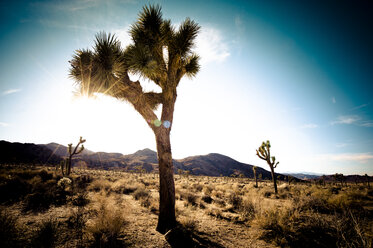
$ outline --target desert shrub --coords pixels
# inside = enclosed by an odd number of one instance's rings
[[[83,175],[76,177],[74,180],[74,187],[80,190],[82,190],[86,189],[89,184],[93,181],[92,177],[89,175]]]
[[[373,189],[371,189],[367,191],[367,195],[371,197],[373,196]]]
[[[197,223],[193,218],[185,217],[184,218],[180,218],[179,223],[182,227],[189,231],[193,232],[195,231],[197,227]]]
[[[31,191],[32,186],[25,180],[18,176],[9,176],[11,177],[4,180],[4,181],[0,183],[0,203],[12,203],[16,202],[20,200]]]
[[[299,215],[299,213],[293,209],[270,209],[262,214],[258,222],[261,227],[266,230],[261,237],[268,242],[272,242],[282,247],[336,247],[336,240],[333,236],[333,230],[328,222],[319,216],[317,215]]]
[[[88,196],[87,192],[81,192],[83,193],[79,193],[75,195],[71,198],[71,202],[74,206],[78,206],[81,207],[86,206],[89,202]]]
[[[211,194],[213,196],[217,198],[221,198],[219,199],[223,198],[224,195],[222,191],[213,190]]]
[[[226,202],[224,200],[220,199],[214,199],[214,203],[221,207],[225,207],[226,206]]]
[[[123,194],[130,194],[136,191],[138,187],[137,183],[136,185],[126,185],[123,189]]]
[[[36,193],[29,194],[25,199],[24,206],[24,210],[26,211],[30,210],[35,211],[40,211],[48,209],[51,204],[51,203],[53,200],[53,196],[50,194],[43,192],[34,192]]]
[[[325,199],[313,197],[302,197],[296,201],[298,205],[298,207],[301,211],[305,211],[310,210],[320,213],[327,214],[332,213],[334,212],[334,208],[328,204],[328,203]]]
[[[268,198],[272,195],[272,191],[266,190],[263,191],[263,196],[267,198]]]
[[[79,246],[82,246],[84,230],[86,226],[87,220],[87,216],[84,212],[84,209],[82,208],[78,208],[78,210],[73,212],[69,217],[67,221],[66,222],[67,226],[71,232],[69,232],[70,235],[75,238],[80,242]]]
[[[41,170],[38,174],[38,175],[41,179],[43,182],[47,181],[53,178],[53,174],[49,173],[45,170]]]
[[[21,238],[21,231],[18,225],[17,224],[17,219],[8,213],[2,210],[0,212],[0,247],[24,247],[23,242]]]
[[[197,184],[198,183],[192,185],[196,192],[201,192],[203,188],[203,185]]]
[[[58,226],[56,221],[52,219],[49,219],[49,220],[42,222],[38,228],[38,229],[32,238],[32,247],[50,248],[55,247],[57,242]]]
[[[187,204],[189,204],[193,206],[197,205],[197,196],[195,194],[189,193],[187,195],[186,193],[186,198]]]
[[[56,181],[52,179],[43,183],[39,177],[35,177],[35,180],[32,181],[32,192],[25,197],[24,206],[24,210],[40,211],[48,209],[52,205],[62,205],[66,203],[66,196],[70,193],[66,191],[65,192],[65,188],[58,185]]]
[[[209,204],[212,203],[213,199],[209,196],[208,195],[204,195],[203,197],[202,195],[202,201]]]
[[[234,192],[230,194],[228,198],[228,203],[230,203],[234,209],[239,209],[241,205],[242,201],[242,197],[240,196],[235,192]]]
[[[128,180],[123,178],[122,179],[116,180],[116,181],[112,183],[111,187],[111,191],[112,191],[118,194],[123,194],[127,184],[128,184]],[[133,191],[129,193],[135,192]]]
[[[244,219],[251,219],[255,217],[256,211],[257,213],[256,207],[253,202],[249,199],[248,198],[244,198],[242,201],[239,209],[240,213]]]
[[[93,180],[87,188],[89,191],[93,191],[98,192],[102,190],[109,191],[111,187],[111,182],[105,179],[95,179],[97,180]]]
[[[125,227],[126,223],[121,213],[122,211],[109,209],[103,205],[98,212],[96,218],[87,227],[88,232],[90,233],[93,239],[91,246],[94,247],[106,248],[107,247],[124,247],[124,244],[122,240],[120,240],[122,229]]]
[[[354,215],[352,211],[348,210],[343,212],[343,214],[338,215],[335,217],[335,221],[333,221],[333,226],[336,230],[338,240],[337,245],[339,247],[360,247],[365,248],[372,247],[373,241],[373,237],[367,233],[372,230],[364,228],[364,226],[371,227],[371,220]]]
[[[149,192],[143,188],[138,188],[133,194],[133,198],[134,196],[135,200],[139,200],[144,198],[148,198],[149,196]]]
[[[206,195],[210,195],[212,193],[213,189],[211,186],[204,186],[203,189],[203,193]]]

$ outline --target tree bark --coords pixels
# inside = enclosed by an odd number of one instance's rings
[[[171,148],[170,137],[171,128],[172,128],[174,108],[176,100],[176,88],[164,89],[164,102],[163,102],[161,118],[162,124],[166,121],[170,121],[170,125],[168,128],[162,125],[155,130],[156,142],[159,167],[160,188],[159,193],[160,195],[158,224],[156,230],[161,233],[164,234],[176,226],[175,205],[175,196],[174,173]]]
[[[254,176],[255,176],[255,184],[256,182],[255,186],[257,189],[258,185],[257,179],[256,172]]]
[[[175,205],[175,198],[174,173],[172,158],[170,139],[170,132],[165,128],[161,127],[156,136],[157,152],[158,156],[159,170],[160,188],[159,192],[160,196],[158,224],[156,230],[161,233],[164,234],[169,230],[176,226]]]
[[[277,181],[275,175],[273,166],[270,167],[271,171],[272,179],[274,184],[275,192],[275,194],[278,194],[277,185]]]

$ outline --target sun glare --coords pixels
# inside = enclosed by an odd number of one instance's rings
[[[129,104],[107,96],[98,94],[94,97],[88,97],[84,96],[73,98],[70,103],[68,112],[72,121],[68,123],[67,131],[66,135],[76,137],[82,136],[87,139],[86,146],[95,151],[116,152],[135,151],[146,147],[153,148],[154,139],[152,134],[146,123],[139,114],[137,114]]]

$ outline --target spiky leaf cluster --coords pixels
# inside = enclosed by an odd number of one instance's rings
[[[256,152],[257,156],[261,159],[266,160],[268,164],[274,168],[276,168],[279,163],[280,162],[276,162],[276,160],[275,156],[272,156],[271,158],[270,151],[271,146],[269,140],[265,141],[267,142],[262,142],[262,144]]]
[[[178,29],[174,28],[169,20],[163,19],[160,5],[150,5],[144,7],[138,18],[137,22],[131,26],[129,32],[133,43],[123,49],[118,39],[113,35],[102,32],[96,35],[95,45],[92,50],[84,49],[76,51],[71,61],[70,75],[77,83],[81,94],[91,96],[95,93],[103,93],[132,103],[137,110],[142,109],[142,115],[146,115],[146,107],[154,110],[157,105],[163,103],[170,93],[165,91],[175,92],[179,82],[184,75],[191,77],[195,76],[199,70],[199,57],[193,51],[196,36],[200,28],[198,24],[188,18],[183,22]],[[150,80],[161,87],[163,94],[154,93],[145,95],[139,82],[132,82],[128,77],[129,72]]]

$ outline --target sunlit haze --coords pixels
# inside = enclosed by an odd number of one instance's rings
[[[272,152],[280,162],[277,172],[312,172],[324,174],[340,173],[373,175],[373,61],[373,3],[366,1],[278,1],[154,1],[161,4],[164,18],[169,19],[176,25],[188,16],[202,26],[195,50],[201,57],[201,70],[194,79],[183,78],[179,86],[171,137],[173,157],[177,158],[212,153],[220,153],[242,162],[256,165],[268,169],[266,164],[255,155],[255,150],[266,140],[271,140]],[[147,124],[130,104],[100,94],[94,98],[74,97],[74,81],[68,77],[69,62],[75,50],[92,47],[96,33],[104,31],[116,34],[124,47],[131,42],[127,31],[147,1],[135,1],[68,0],[64,1],[1,1],[0,6],[1,25],[0,36],[0,140],[41,144],[56,142],[64,145],[77,142],[81,135],[87,140],[85,146],[90,150],[129,154],[141,149],[148,148],[155,150],[155,138]],[[140,79],[145,91],[157,90],[151,82]]]

